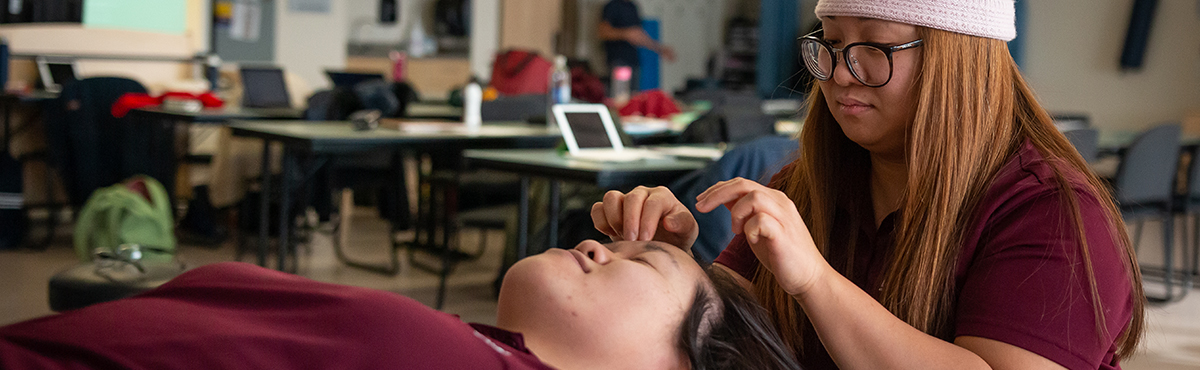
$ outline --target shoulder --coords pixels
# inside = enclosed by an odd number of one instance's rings
[[[989,223],[1010,213],[1025,210],[1032,205],[1048,212],[1056,210],[1067,210],[1061,200],[1064,188],[1077,198],[1080,208],[1095,211],[1084,215],[1104,212],[1100,201],[1105,195],[1095,193],[1088,184],[1087,175],[1064,161],[1054,158],[1047,158],[1030,142],[1026,140],[1003,167],[993,176],[981,202],[978,206],[979,222]]]
[[[1107,206],[1107,194],[1101,189],[1095,189],[1088,185],[1086,174],[1062,161],[1044,156],[1027,140],[992,179],[973,216],[972,226],[964,231],[964,243],[959,268],[960,274],[970,261],[984,255],[999,253],[1012,248],[1043,247],[1054,244],[1067,246],[1079,244],[1077,231],[1082,227],[1090,249],[1115,250],[1119,245],[1114,241],[1118,233],[1113,228]],[[1079,216],[1077,221],[1074,216],[1077,211]]]
[[[1130,320],[1132,313],[1132,283],[1121,231],[1111,222],[1104,194],[1096,194],[1087,186],[1086,175],[1064,163],[1045,158],[1027,141],[994,178],[981,205],[975,226],[967,231],[956,277],[958,295],[956,313],[957,335],[989,338],[1018,346],[1071,368],[1095,368],[1112,359],[1114,342]],[[1075,209],[1071,209],[1066,196],[1075,196]]]

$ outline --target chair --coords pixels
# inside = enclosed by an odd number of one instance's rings
[[[1185,226],[1184,240],[1186,252],[1190,249],[1191,256],[1189,269],[1183,275],[1183,297],[1189,291],[1194,284],[1194,280],[1200,275],[1200,146],[1191,146],[1188,151],[1190,161],[1188,166],[1186,192],[1177,196],[1173,204],[1175,214],[1184,216]],[[1190,216],[1192,223],[1190,239],[1186,230],[1186,223]],[[1184,259],[1188,259],[1187,253],[1184,253]]]
[[[519,177],[513,174],[491,171],[475,171],[459,175],[458,181],[459,203],[458,212],[456,216],[457,224],[460,228],[469,228],[478,230],[480,242],[476,251],[469,254],[476,259],[484,251],[487,232],[495,230],[504,231],[512,215],[516,213],[516,203],[519,197],[520,188]],[[526,95],[503,96],[491,101],[484,101],[481,106],[481,117],[484,122],[507,121],[521,121],[529,123],[545,122],[547,110],[547,95],[528,94]]]
[[[464,212],[459,213],[457,219],[458,225],[464,228],[473,228],[479,230],[481,241],[489,230],[504,230],[513,206],[518,199],[520,190],[519,177],[512,174],[490,171],[476,171],[461,175],[458,181],[460,194],[459,210]],[[484,122],[506,121],[541,122],[545,120],[547,108],[547,95],[528,94],[527,95],[503,96],[491,101],[484,101],[481,106],[481,117]],[[480,251],[485,246],[481,242]]]
[[[1177,122],[1157,126],[1143,133],[1125,151],[1114,180],[1115,196],[1123,217],[1127,221],[1136,221],[1134,237],[1135,249],[1139,243],[1144,221],[1148,218],[1160,218],[1163,222],[1164,283],[1167,293],[1161,297],[1148,297],[1151,301],[1166,302],[1176,298],[1174,290],[1175,281],[1173,237],[1173,186],[1176,174],[1180,148],[1181,127]]]
[[[147,93],[146,88],[135,80],[116,77],[94,77],[72,82],[64,86],[59,98],[51,102],[44,111],[49,159],[65,186],[69,204],[76,209],[82,206],[94,190],[117,183],[130,176],[141,173],[153,173],[151,154],[158,146],[151,136],[151,131],[135,127],[126,119],[113,117],[110,109],[119,97],[127,93]],[[174,155],[171,153],[159,153],[159,155]]]
[[[721,108],[725,141],[731,143],[741,143],[748,142],[763,136],[773,135],[775,131],[775,117],[764,113],[762,109],[762,100],[756,96],[735,95],[727,97]]]
[[[694,95],[697,100],[709,99],[713,104],[712,109],[688,125],[679,138],[679,143],[715,143],[719,142],[734,143],[745,143],[764,136],[773,135],[775,131],[775,117],[762,112],[762,100],[753,94],[722,91],[718,94],[708,90],[699,90]]]
[[[532,94],[530,95],[501,96],[494,100],[482,102],[480,112],[482,120],[486,122],[493,121],[519,121],[531,123],[536,122],[545,122],[547,111],[547,95]]]
[[[1092,163],[1096,161],[1098,156],[1099,138],[1099,130],[1090,128],[1079,128],[1061,132],[1076,149],[1087,163]]]

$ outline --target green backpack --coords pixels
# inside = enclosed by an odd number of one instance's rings
[[[145,249],[163,252],[144,255],[143,259],[149,261],[167,262],[174,258],[176,242],[173,232],[174,218],[165,188],[157,181],[147,176],[136,176],[121,183],[94,191],[78,215],[74,233],[74,245],[78,256],[83,262],[91,261],[97,252],[105,252],[116,253],[118,247],[124,244],[136,244]],[[142,195],[130,188],[144,185],[151,198],[150,202]]]

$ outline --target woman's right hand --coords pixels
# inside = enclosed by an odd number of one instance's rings
[[[595,203],[591,210],[591,216],[597,230],[609,236],[615,241],[658,241],[675,245],[688,251],[698,237],[698,225],[693,215],[667,188],[661,186],[653,188],[640,186],[624,194],[618,191],[609,191],[604,196],[603,201]]]

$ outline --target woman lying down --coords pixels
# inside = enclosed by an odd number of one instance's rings
[[[571,250],[555,249],[517,262],[505,276],[498,303],[497,327],[464,323],[455,316],[432,310],[409,298],[383,291],[322,283],[241,263],[222,263],[196,268],[152,291],[134,297],[6,326],[0,329],[0,369],[113,368],[148,369],[389,369],[394,368],[417,369],[773,369],[796,368],[793,358],[751,296],[720,270],[702,268],[680,248],[657,242],[621,242],[605,245],[587,240]]]

